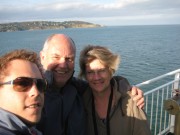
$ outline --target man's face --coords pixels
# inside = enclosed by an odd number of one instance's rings
[[[37,123],[40,120],[42,108],[44,103],[44,93],[38,91],[37,87],[36,86],[34,82],[32,86],[33,87],[30,87],[24,91],[16,91],[13,86],[14,85],[8,84],[2,85],[0,88],[0,107],[3,108],[3,109],[13,113],[16,115],[26,123],[31,124]],[[14,60],[9,63],[7,68],[8,76],[4,77],[1,83],[10,81],[15,79],[19,77],[23,77],[36,78],[42,79],[42,76],[38,68],[35,64],[28,61],[22,60],[17,60],[19,59],[15,60]],[[23,85],[25,85],[24,82]]]
[[[41,62],[45,70],[49,70],[53,72],[54,79],[55,83],[56,86],[62,88],[65,84],[70,78],[73,75],[74,69],[75,51],[73,47],[70,43],[71,42],[64,41],[58,42],[54,41],[50,47],[49,47],[47,51],[42,51],[40,55],[41,57]]]

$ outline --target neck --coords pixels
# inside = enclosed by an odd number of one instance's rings
[[[107,114],[107,110],[109,102],[109,99],[111,91],[111,86],[109,86],[107,90],[101,93],[93,93],[94,97],[94,101],[95,109],[99,117],[102,119],[106,118]]]
[[[105,91],[97,93],[99,92],[93,92],[95,102],[102,102],[103,104],[104,101],[108,101],[111,91],[111,88],[110,87]]]
[[[100,92],[95,91],[97,90],[92,90],[93,94],[95,100],[102,100],[109,97],[111,90],[111,85],[109,85],[106,89]]]

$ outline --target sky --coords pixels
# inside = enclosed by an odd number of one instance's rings
[[[0,0],[0,23],[16,22],[31,21],[53,21],[57,22],[70,21],[84,21],[97,24],[108,26],[131,25],[149,25],[172,24],[180,24],[180,0],[10,0]]]

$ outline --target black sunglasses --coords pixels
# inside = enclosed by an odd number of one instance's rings
[[[16,91],[20,92],[24,92],[29,90],[29,88],[31,88],[33,84],[33,82],[35,83],[37,88],[39,92],[45,92],[45,91],[47,87],[47,81],[44,79],[31,78],[27,77],[19,77],[15,79],[7,82],[1,83],[0,82],[0,86],[3,85],[9,84],[13,85],[13,89]]]

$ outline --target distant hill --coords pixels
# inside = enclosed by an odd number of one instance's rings
[[[74,28],[86,28],[101,27],[101,25],[91,23],[87,22],[79,21],[69,21],[59,22],[43,21],[34,21],[30,22],[20,22],[8,23],[0,24],[0,32],[18,31],[32,30],[36,30],[53,29],[57,29]]]

